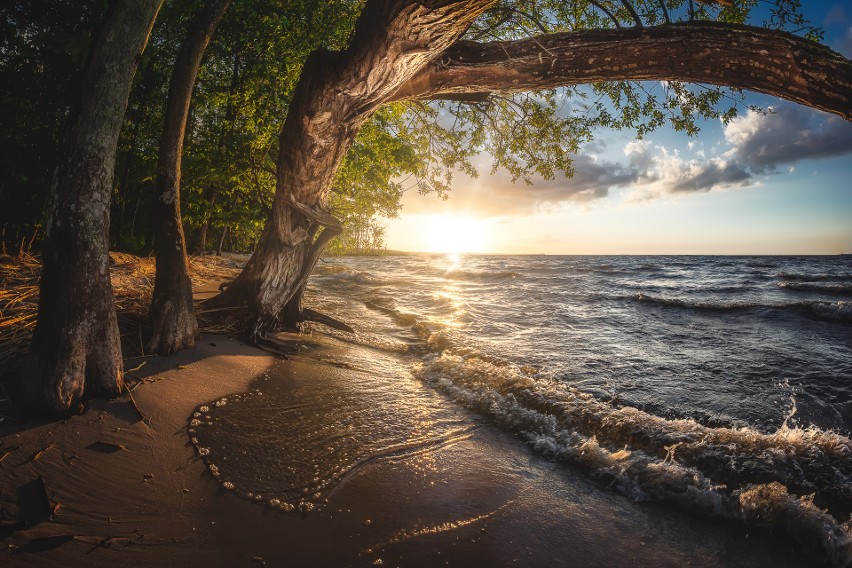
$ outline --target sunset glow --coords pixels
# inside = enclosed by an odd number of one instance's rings
[[[432,214],[428,215],[411,215],[404,234],[405,242],[402,248],[413,251],[446,253],[451,254],[488,252],[490,243],[490,227],[481,221],[473,218],[448,214]]]

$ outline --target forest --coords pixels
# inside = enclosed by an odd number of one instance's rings
[[[406,190],[447,197],[454,172],[476,173],[471,160],[484,151],[518,183],[573,172],[572,155],[601,128],[630,130],[640,137],[666,124],[695,136],[699,119],[715,117],[726,122],[744,110],[743,89],[772,95],[852,120],[852,62],[821,43],[821,30],[801,15],[799,1],[567,0],[194,0],[54,0],[48,3],[13,0],[0,8],[0,232],[4,256],[30,251],[42,258],[38,318],[19,378],[27,404],[57,416],[77,412],[83,399],[122,393],[124,362],[109,270],[109,250],[155,257],[156,273],[149,311],[148,349],[164,356],[194,345],[199,335],[186,257],[230,251],[252,255],[238,276],[205,306],[242,310],[243,336],[254,343],[270,332],[324,315],[301,307],[308,279],[323,254],[382,249],[381,219],[396,216]],[[649,82],[664,83],[663,92],[646,89]]]

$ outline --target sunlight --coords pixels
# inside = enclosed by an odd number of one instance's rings
[[[425,215],[422,222],[415,230],[420,234],[421,250],[452,254],[484,252],[488,245],[488,231],[484,224],[472,218],[449,215]]]

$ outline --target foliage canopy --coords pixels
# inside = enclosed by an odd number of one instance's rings
[[[448,196],[454,171],[477,175],[472,159],[482,154],[490,156],[493,171],[504,168],[517,181],[573,174],[572,158],[599,128],[630,129],[640,138],[666,125],[694,136],[702,119],[715,117],[729,121],[744,104],[740,91],[708,85],[618,81],[519,94],[493,95],[481,101],[402,101],[381,108],[361,131],[337,175],[329,203],[348,229],[329,250],[341,252],[362,247],[362,234],[371,234],[370,246],[381,246],[379,218],[396,216],[405,190]],[[275,167],[281,127],[307,55],[317,49],[344,50],[364,2],[357,0],[318,1],[236,0],[227,14],[205,55],[193,97],[183,160],[183,219],[191,242],[197,243],[209,226],[221,245],[240,251],[250,251],[259,237],[275,191]],[[0,13],[0,122],[0,224],[7,243],[28,239],[39,226],[65,128],[75,103],[67,96],[74,91],[92,39],[106,12],[106,0],[56,0],[46,8],[22,1],[9,2]],[[499,0],[470,27],[465,38],[480,41],[508,40],[561,31],[658,25],[681,20],[717,20],[736,23],[755,22],[820,40],[822,32],[803,17],[798,0],[740,0],[719,5],[687,0]],[[136,77],[117,157],[111,217],[111,245],[143,251],[150,250],[149,209],[169,77],[187,21],[198,6],[197,2],[170,2],[162,9]]]

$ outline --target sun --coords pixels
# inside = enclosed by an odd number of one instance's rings
[[[488,228],[480,221],[470,218],[446,214],[442,215],[430,215],[422,220],[422,224],[415,229],[421,234],[423,251],[453,254],[483,252],[488,248],[489,233]]]

